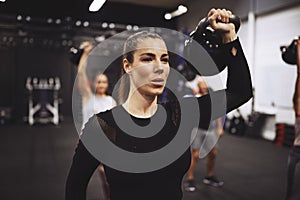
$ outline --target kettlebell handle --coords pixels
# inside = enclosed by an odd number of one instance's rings
[[[190,37],[193,37],[196,33],[197,31],[197,34],[202,33],[204,32],[206,28],[210,26],[209,20],[208,17],[206,17],[201,20],[200,21],[197,26],[195,30],[190,33]],[[237,33],[240,27],[241,21],[241,20],[238,16],[234,15],[232,15],[229,19],[229,23],[233,23],[235,27],[235,32]],[[217,24],[219,22],[221,22],[221,20],[217,20]]]

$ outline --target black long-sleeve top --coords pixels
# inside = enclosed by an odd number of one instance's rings
[[[239,39],[224,45],[222,49],[228,68],[227,88],[224,90],[216,91],[204,96],[198,98],[192,97],[179,100],[169,101],[163,104],[151,118],[139,118],[129,115],[121,105],[110,110],[96,115],[90,119],[85,128],[77,146],[66,184],[66,200],[82,200],[86,199],[86,188],[91,176],[101,161],[105,167],[105,171],[110,188],[110,192],[111,200],[155,200],[178,200],[182,199],[181,182],[190,165],[190,152],[189,147],[192,127],[197,124],[202,128],[207,128],[211,120],[219,117],[237,108],[249,100],[252,96],[252,90],[251,79],[248,67]],[[143,127],[147,126],[150,122],[157,123],[163,120],[163,125],[156,133],[149,137],[137,137],[147,133],[140,129],[135,129],[129,126],[127,130],[120,128],[115,119],[116,114],[120,119],[124,115],[128,115],[138,126]],[[144,161],[142,156],[139,161],[133,162],[130,156],[128,158],[121,153],[117,153],[105,146],[103,139],[100,135],[104,135],[113,144],[122,150],[133,153],[150,153],[162,150],[159,154],[160,156],[147,157]],[[165,119],[160,121],[160,110],[165,110]],[[234,47],[237,51],[236,55],[231,52]],[[126,134],[131,131],[136,136]],[[169,145],[172,146],[167,150],[163,149]],[[100,126],[103,133],[98,131]]]

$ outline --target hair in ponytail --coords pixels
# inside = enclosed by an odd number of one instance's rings
[[[150,38],[163,40],[161,36],[156,33],[147,31],[140,31],[128,37],[124,44],[122,60],[127,59],[129,63],[133,63],[134,59],[134,54],[137,49],[138,44],[144,40]],[[122,65],[121,70],[121,78],[119,90],[119,101],[121,104],[125,102],[128,97],[130,84],[129,77]]]

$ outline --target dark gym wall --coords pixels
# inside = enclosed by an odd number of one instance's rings
[[[276,10],[300,4],[300,0],[262,0],[256,0],[255,12],[258,16],[259,15],[270,12]]]
[[[196,0],[186,0],[186,4],[188,8],[188,12],[184,15],[178,18],[179,30],[186,30],[189,32],[193,30],[201,19],[206,16],[208,11],[212,8],[226,8],[232,10],[232,12],[236,14],[241,17],[247,17],[250,7],[250,1],[248,0],[224,0],[220,1],[214,0],[210,1],[200,0],[194,1]]]
[[[1,91],[0,106],[13,108],[13,118],[19,120],[28,115],[28,94],[25,85],[27,76],[46,78],[58,76],[61,80],[62,87],[59,95],[63,102],[60,106],[62,115],[72,115],[71,105],[72,101],[71,99],[74,79],[76,75],[76,69],[69,61],[68,49],[40,46],[33,42],[32,46],[26,46],[21,42],[15,47],[2,45],[0,40],[0,87]],[[67,16],[71,16],[73,20],[81,19],[98,22],[111,22],[143,26],[157,26],[175,29],[177,20],[168,21],[164,20],[163,16],[166,10],[162,8],[135,5],[123,3],[107,2],[99,12],[94,13],[88,12],[88,7],[92,0],[87,1],[83,0],[47,1],[42,4],[36,0],[29,0],[23,3],[16,0],[6,1],[0,8],[1,16],[5,14],[15,17],[18,13],[24,16],[30,15],[33,22],[35,18],[40,18],[45,21],[48,17],[57,17],[62,19]],[[8,36],[11,32],[15,33],[19,30],[7,30],[1,27],[1,31],[3,35]],[[39,26],[35,27],[32,21],[32,29],[28,30],[28,37],[36,37],[31,34],[30,30],[34,30],[38,33]],[[42,35],[45,38],[57,37],[56,31],[50,31],[47,35]],[[25,20],[23,20],[24,26],[20,23],[17,27],[25,28],[29,26]],[[81,37],[85,37],[83,28],[77,33]],[[73,26],[70,35],[80,29]],[[57,28],[57,32],[65,31]],[[34,9],[37,5],[40,9]],[[16,21],[11,23],[15,25]],[[85,32],[91,32],[90,30]]]
[[[13,49],[8,48],[4,47],[0,47],[0,61],[1,59],[0,66],[0,88],[1,94],[0,103],[0,107],[11,107],[13,104],[15,92],[14,88],[15,78],[15,53]]]
[[[300,0],[224,0],[220,1],[216,0],[209,1],[201,0],[187,0],[185,4],[186,4],[189,10],[186,14],[178,18],[178,30],[188,30],[189,32],[193,30],[201,19],[206,16],[208,11],[212,8],[226,8],[231,10],[242,19],[247,19],[248,14],[251,9],[251,2],[255,3],[254,4],[254,11],[256,15],[259,15],[283,8],[289,7],[300,3]]]
[[[0,69],[0,81],[2,94],[0,99],[0,106],[8,107],[12,108],[14,120],[20,120],[28,114],[28,92],[25,85],[28,76],[42,78],[59,77],[61,82],[61,88],[59,94],[59,96],[63,101],[59,108],[62,115],[69,115],[71,112],[71,97],[73,85],[73,81],[75,77],[75,69],[70,62],[67,49],[59,48],[49,48],[18,46],[13,48],[0,48],[0,58],[1,62]]]

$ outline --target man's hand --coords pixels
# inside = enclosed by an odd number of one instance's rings
[[[237,37],[235,30],[235,27],[233,23],[229,23],[229,19],[232,15],[232,12],[228,10],[224,9],[214,9],[214,8],[210,10],[208,14],[208,18],[211,26],[214,30],[220,32],[220,35],[221,33],[223,39],[223,43],[228,43],[235,40]]]

